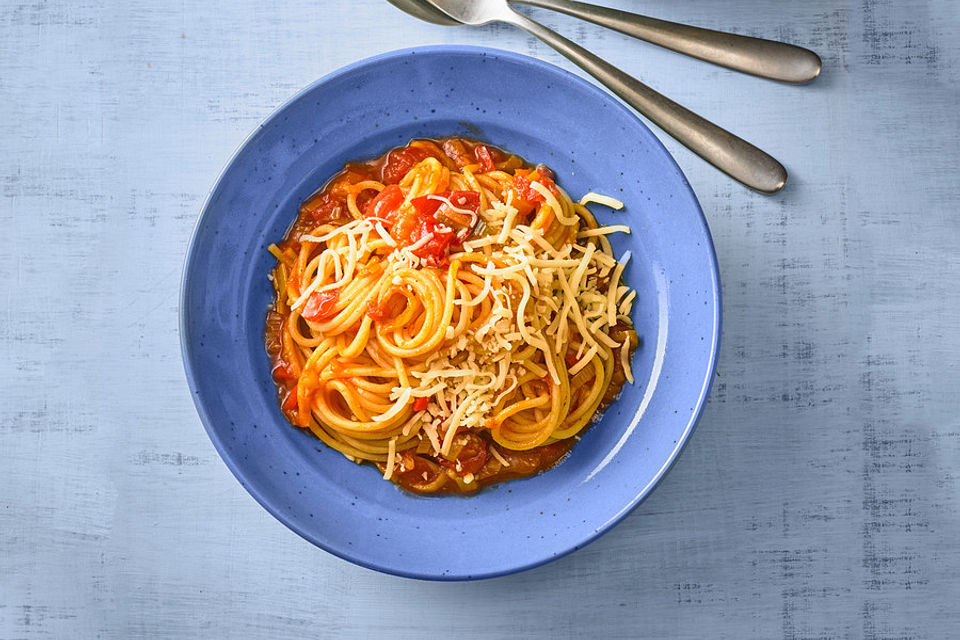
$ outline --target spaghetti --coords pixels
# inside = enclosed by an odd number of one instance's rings
[[[473,141],[451,138],[443,140],[416,140],[369,163],[351,163],[301,206],[298,218],[283,240],[269,248],[279,262],[270,276],[277,296],[267,318],[266,340],[285,416],[352,460],[377,464],[386,479],[416,493],[469,492],[482,486],[548,469],[563,457],[583,429],[631,378],[630,361],[637,342],[630,315],[635,293],[620,282],[628,255],[616,260],[607,235],[630,230],[624,226],[600,227],[584,202],[623,206],[611,198],[589,193],[581,204],[572,201],[543,166],[532,167],[518,157]]]

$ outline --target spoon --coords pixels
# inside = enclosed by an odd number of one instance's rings
[[[592,53],[544,26],[512,10],[505,0],[424,0],[423,5],[430,4],[450,18],[463,24],[477,26],[498,21],[509,23],[539,38],[589,73],[631,106],[712,165],[749,188],[768,194],[780,191],[786,183],[787,173],[784,167],[773,157],[749,143],[705,119],[659,93]],[[398,6],[401,0],[389,0]]]
[[[821,59],[812,51],[795,45],[681,24],[657,19],[620,10],[588,4],[574,0],[510,0],[520,3],[561,12],[708,62],[756,76],[789,83],[802,84],[814,80],[820,73],[822,66]]]

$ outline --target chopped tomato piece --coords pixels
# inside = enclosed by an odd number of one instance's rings
[[[369,204],[375,197],[375,192],[371,189],[365,189],[357,195],[356,200],[357,208],[362,212],[364,212]]]
[[[511,182],[511,186],[520,199],[530,202],[534,202],[543,201],[543,196],[533,189],[531,185],[531,181],[523,174],[518,170]]]
[[[512,154],[505,159],[497,159],[497,155],[502,157],[502,153],[495,155],[495,162],[499,165],[499,169],[503,171],[510,171],[523,167],[523,162],[520,157]]]
[[[408,172],[416,165],[430,155],[428,152],[418,147],[405,147],[405,148],[392,151],[388,154],[386,162],[381,171],[381,176],[383,184],[394,184],[399,183]]]
[[[450,248],[459,240],[454,230],[448,227],[439,227],[432,217],[411,216],[407,217],[396,226],[398,233],[394,235],[404,244],[411,245],[421,242],[425,238],[429,238],[413,250],[414,255],[425,260],[428,266],[440,266],[445,264]]]
[[[544,198],[540,193],[532,188],[531,182],[539,182],[555,195],[560,194],[552,178],[546,175],[542,175],[538,171],[528,172],[527,170],[519,169],[515,173],[511,185],[520,197],[526,200],[534,202],[543,202]]]
[[[554,172],[549,168],[544,165],[540,164],[536,166],[536,172],[545,178],[552,182],[555,178]]]
[[[282,405],[282,409],[286,411],[293,411],[297,409],[298,405],[297,390],[296,384],[289,392],[284,400]]]
[[[427,224],[433,219],[428,217],[422,216],[414,210],[406,210],[403,215],[397,217],[391,229],[391,235],[401,246],[405,246],[413,244],[419,240],[421,236],[425,235],[431,231],[433,225]]]
[[[374,300],[367,303],[366,315],[376,322],[381,322],[389,319],[393,317],[388,308],[377,304]]]
[[[335,311],[334,308],[339,298],[339,289],[329,290],[331,291],[316,292],[312,293],[302,309],[301,316],[305,319],[312,322],[317,322],[325,319],[333,315]]]
[[[533,211],[536,207],[535,203],[529,201],[519,197],[520,196],[515,196],[512,202],[512,206],[516,208],[521,219],[524,218]]]
[[[487,460],[488,451],[486,443],[479,437],[469,433],[464,436],[458,435],[457,438],[465,438],[464,443],[454,460],[442,458],[439,460],[440,464],[449,468],[456,470],[458,474],[462,476],[471,473],[477,473]]]
[[[391,295],[386,295],[379,303],[372,300],[367,303],[366,315],[375,321],[382,322],[389,320],[397,316],[402,311],[402,306],[395,301],[395,296]]]
[[[427,157],[431,157],[435,158],[449,169],[456,168],[445,155],[440,148],[434,141],[425,139],[419,139],[411,142],[408,146],[423,151]]]
[[[327,191],[308,200],[300,206],[300,215],[310,217],[315,223],[324,223],[334,221],[347,216],[347,208],[345,199],[338,197]]]
[[[373,198],[366,207],[364,214],[367,217],[374,217],[392,221],[392,215],[400,206],[403,202],[405,197],[399,186],[395,185],[388,185]]]
[[[480,204],[480,196],[479,192],[473,191],[465,191],[455,190],[450,192],[448,198],[453,205],[459,209],[467,209],[477,214]]]
[[[573,367],[578,361],[576,355],[568,352],[565,356],[565,361],[568,367]]]
[[[450,192],[434,194],[436,197],[430,195],[418,197],[411,200],[411,203],[419,214],[426,216],[431,216],[444,204],[440,197],[446,197]]]
[[[442,267],[448,264],[447,257],[451,246],[456,238],[452,232],[444,234],[435,233],[433,238],[426,244],[414,250],[414,254],[425,260],[427,266],[436,267]]]
[[[535,208],[537,203],[541,203],[545,201],[544,197],[531,186],[532,182],[539,182],[555,195],[560,194],[552,178],[537,171],[529,171],[525,169],[517,169],[511,182],[510,187],[514,193],[513,206],[517,208],[521,216],[525,216]],[[550,171],[544,167],[543,171]]]
[[[475,154],[480,165],[480,170],[485,173],[495,170],[494,160],[490,150],[484,145],[480,145],[475,149]]]
[[[422,411],[428,408],[429,402],[429,397],[418,397],[414,402],[413,407],[414,411]]]
[[[461,464],[460,474],[464,474],[471,473],[476,474],[483,466],[488,458],[486,445],[478,439],[479,444],[479,448],[472,452],[472,455],[466,455],[467,449],[465,448],[458,459]]]
[[[283,381],[287,380],[291,381],[299,379],[294,374],[292,368],[289,364],[282,361],[278,361],[272,371],[273,377],[278,381]]]
[[[451,222],[462,228],[471,227],[479,211],[480,201],[480,194],[475,191],[466,191],[455,190],[419,197],[411,201],[417,212],[424,216],[433,216],[436,221],[443,223]],[[453,206],[448,205],[446,201],[450,202]]]
[[[440,476],[444,473],[440,466],[423,456],[414,454],[408,450],[399,454],[399,464],[394,473],[394,478],[397,483],[415,490],[437,490],[436,484],[441,483]]]
[[[460,169],[474,161],[462,140],[455,138],[445,140],[442,146],[443,152],[455,163],[457,168]]]

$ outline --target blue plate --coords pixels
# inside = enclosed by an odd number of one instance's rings
[[[652,490],[678,455],[702,411],[714,373],[720,333],[720,301],[718,267],[709,231],[695,196],[672,157],[643,123],[615,99],[573,74],[536,59],[504,51],[474,47],[440,46],[395,51],[350,65],[305,89],[265,121],[230,161],[205,204],[187,254],[181,298],[181,340],[186,373],[200,417],[223,460],[251,495],[284,524],[321,548],[365,567],[408,577],[447,580],[486,578],[531,568],[584,546],[618,522]],[[280,239],[297,214],[298,204],[350,160],[374,157],[415,137],[476,137],[553,168],[561,185],[575,198],[590,190],[618,197],[627,204],[621,213],[594,207],[603,223],[629,223],[634,233],[614,238],[615,251],[633,253],[624,277],[637,291],[634,318],[641,341],[632,365],[637,379],[585,434],[564,463],[539,476],[497,485],[472,496],[416,497],[383,480],[374,467],[353,464],[312,436],[289,425],[280,412],[263,342],[265,316],[273,293],[266,277],[275,262],[265,247]]]

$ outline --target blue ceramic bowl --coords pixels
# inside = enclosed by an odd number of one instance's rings
[[[491,577],[534,567],[584,546],[618,522],[653,489],[680,452],[702,411],[714,372],[720,332],[719,272],[710,234],[694,193],[662,144],[634,114],[595,86],[555,66],[515,53],[475,47],[438,46],[392,52],[350,65],[305,89],[263,123],[234,156],[206,201],[187,254],[181,298],[181,340],[187,378],[200,416],[221,457],[251,495],[284,524],[319,547],[365,567],[408,577],[449,580]],[[621,213],[595,207],[602,222],[629,223],[634,233],[614,238],[615,252],[632,251],[625,280],[638,291],[633,318],[642,341],[632,364],[637,379],[585,434],[564,463],[538,476],[497,485],[470,496],[416,497],[383,480],[374,467],[353,464],[312,436],[289,425],[280,412],[263,342],[265,314],[272,298],[267,276],[275,262],[265,247],[281,238],[295,217],[299,203],[351,159],[371,158],[414,138],[456,135],[482,139],[554,169],[562,186],[574,197],[591,190],[617,197],[627,204]]]

